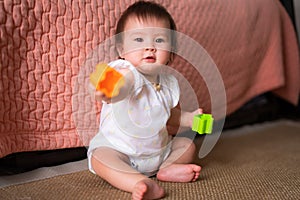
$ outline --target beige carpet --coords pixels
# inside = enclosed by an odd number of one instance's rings
[[[300,123],[283,121],[280,121],[269,124],[244,127],[240,129],[223,132],[220,139],[214,149],[208,156],[201,160],[197,159],[196,162],[202,165],[203,169],[199,181],[192,183],[171,183],[159,182],[166,189],[167,195],[164,199],[180,200],[187,199],[295,199],[299,199],[300,195]],[[6,187],[0,189],[0,199],[4,200],[9,199],[20,199],[24,200],[31,199],[51,199],[55,200],[66,199],[130,199],[130,194],[117,190],[98,177],[85,170],[27,183],[19,184]],[[202,138],[197,138],[197,142],[200,146]]]

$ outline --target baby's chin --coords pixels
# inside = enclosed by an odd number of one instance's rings
[[[152,63],[144,63],[146,64],[141,64],[141,65],[137,67],[137,69],[140,73],[148,75],[156,75],[160,73],[161,73],[161,71],[164,65],[160,64]]]

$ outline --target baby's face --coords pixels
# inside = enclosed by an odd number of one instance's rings
[[[165,65],[170,61],[171,39],[171,32],[169,29],[169,25],[166,21],[162,20],[160,21],[154,18],[142,21],[137,19],[136,17],[132,17],[126,22],[123,38],[123,44],[120,51],[121,56],[126,60],[130,61],[141,73],[148,75],[155,75],[159,73],[160,66]]]

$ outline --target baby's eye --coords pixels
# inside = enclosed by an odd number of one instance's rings
[[[166,41],[162,38],[158,38],[154,41],[157,43],[162,43]]]
[[[144,41],[143,38],[135,38],[134,41],[139,42],[143,42]]]

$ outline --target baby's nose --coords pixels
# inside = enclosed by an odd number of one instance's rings
[[[156,48],[154,47],[146,47],[145,49],[146,51],[155,52],[156,50]]]

